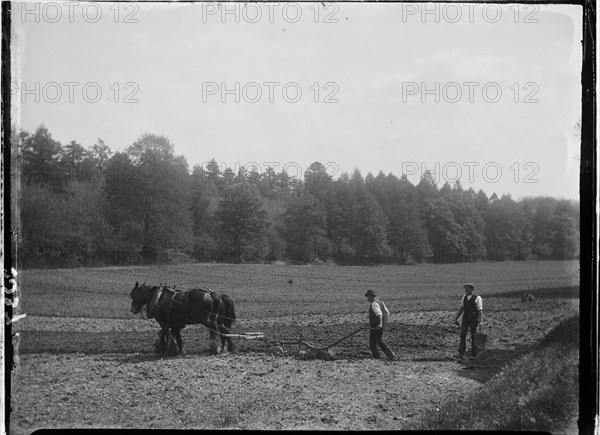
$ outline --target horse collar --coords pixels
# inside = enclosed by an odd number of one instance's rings
[[[155,292],[155,294],[149,304],[148,303],[147,315],[149,319],[153,318],[153,313],[154,309],[160,298],[163,290],[163,286],[159,286]]]

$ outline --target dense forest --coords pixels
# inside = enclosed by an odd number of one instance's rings
[[[122,152],[114,152],[100,139],[88,149],[74,141],[64,145],[53,139],[48,129],[42,125],[33,133],[12,128],[11,161],[13,256],[19,267],[64,267],[117,264],[143,264],[171,261],[179,256],[205,262],[256,262],[285,261],[297,263],[334,262],[338,264],[396,264],[551,259],[570,259],[579,257],[579,202],[548,197],[527,198],[516,201],[509,196],[463,189],[460,183],[437,185],[432,173],[424,173],[417,185],[391,174],[362,175],[358,168],[333,180],[322,163],[314,162],[300,178],[268,167],[261,174],[254,168],[222,168],[214,159],[204,166],[189,167],[185,157],[175,154],[175,148],[168,138],[146,133]]]

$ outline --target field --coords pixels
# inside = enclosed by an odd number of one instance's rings
[[[561,320],[578,313],[579,271],[578,262],[510,262],[445,265],[386,266],[367,267],[199,264],[22,271],[19,275],[20,312],[28,315],[13,326],[20,331],[19,364],[12,374],[10,432],[27,434],[38,428],[100,427],[153,428],[338,429],[404,429],[418,421],[429,411],[478,390],[507,364],[525,353]],[[269,340],[300,338],[316,345],[329,345],[367,323],[365,291],[373,288],[392,312],[384,338],[399,356],[398,361],[373,360],[368,349],[368,334],[365,330],[333,347],[335,361],[299,359],[297,346],[274,346],[258,340],[237,339],[237,354],[208,355],[208,331],[202,326],[187,326],[182,332],[187,355],[173,358],[155,358],[152,347],[158,331],[156,323],[130,313],[129,292],[136,281],[152,284],[167,283],[183,289],[200,286],[231,295],[236,304],[237,322],[234,332],[263,331]],[[463,294],[462,283],[473,282],[484,301],[484,322],[490,339],[485,351],[472,361],[458,363],[452,359],[458,344],[458,333],[452,322]],[[526,291],[537,296],[534,303],[521,303],[521,294]]]

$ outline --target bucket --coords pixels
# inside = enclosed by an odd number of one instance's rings
[[[474,341],[475,345],[478,350],[484,350],[485,348],[486,343],[488,334],[480,327],[477,330],[474,337]]]

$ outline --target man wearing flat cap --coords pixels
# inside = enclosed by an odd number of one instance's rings
[[[474,284],[470,283],[464,284],[465,294],[462,299],[462,303],[455,317],[455,324],[459,325],[458,318],[462,315],[462,319],[460,333],[460,343],[457,357],[461,359],[463,358],[466,350],[466,337],[470,328],[471,344],[471,356],[475,358],[477,351],[475,344],[475,335],[477,327],[481,324],[483,308],[481,296],[474,294]]]
[[[396,355],[382,339],[385,324],[390,313],[389,312],[383,301],[378,298],[373,290],[368,290],[365,295],[365,296],[369,302],[369,315],[370,335],[369,346],[374,358],[379,359],[380,358],[379,347],[383,351],[390,360],[396,360]]]

